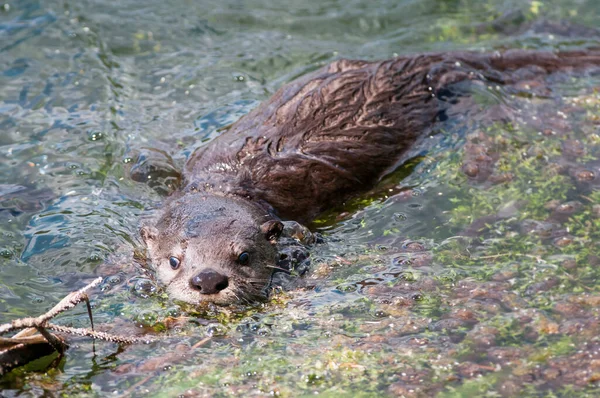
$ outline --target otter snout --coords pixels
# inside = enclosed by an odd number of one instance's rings
[[[202,294],[215,294],[227,288],[229,284],[228,281],[228,277],[212,269],[206,269],[191,278],[190,283],[191,286]]]

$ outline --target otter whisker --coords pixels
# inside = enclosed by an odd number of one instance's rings
[[[267,265],[265,265],[265,267],[279,270],[286,272],[290,273],[289,272],[289,270],[279,267],[275,266]]]
[[[250,304],[257,299],[267,298],[267,296],[261,293],[263,292],[250,284],[244,284],[244,289],[241,289],[241,293],[243,300],[249,304]]]
[[[247,289],[248,287],[256,289],[259,287],[267,286],[267,280],[259,280],[255,281],[249,280],[250,281],[245,281],[239,285],[246,287]]]
[[[247,279],[247,280],[243,282],[252,283],[265,283],[270,282],[270,279]]]
[[[236,295],[236,296],[238,300],[239,301],[244,304],[249,304],[251,303],[250,299],[245,296],[247,295],[243,293],[245,292],[240,292],[240,296]]]
[[[232,290],[232,294],[237,300],[238,301],[242,301],[238,295],[233,291]]]
[[[252,304],[253,298],[257,298],[261,297],[257,294],[257,290],[253,285],[243,282],[237,285],[235,292],[231,292],[235,294],[236,298],[243,303]]]

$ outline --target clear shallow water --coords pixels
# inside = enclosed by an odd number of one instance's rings
[[[577,163],[591,169],[597,156],[598,78],[584,74],[548,78],[553,91],[547,99],[511,97],[511,90],[472,89],[481,111],[459,116],[439,126],[428,156],[405,180],[393,179],[387,183],[405,190],[386,200],[379,191],[347,207],[341,221],[325,223],[330,243],[313,251],[315,267],[305,283],[314,288],[294,290],[276,297],[269,305],[234,314],[192,314],[157,293],[148,294],[128,254],[141,247],[136,233],[143,210],[159,203],[162,197],[146,185],[127,179],[127,169],[145,147],[166,150],[180,166],[192,149],[268,97],[282,84],[339,57],[377,59],[423,51],[517,48],[554,49],[598,45],[598,39],[579,32],[569,37],[532,30],[530,23],[566,19],[580,26],[595,26],[600,12],[595,2],[482,2],[478,1],[326,2],[196,2],[14,1],[0,7],[0,320],[40,313],[96,275],[106,276],[105,291],[94,296],[96,321],[129,333],[141,330],[163,336],[165,341],[122,349],[99,342],[93,355],[90,341],[76,339],[59,368],[46,373],[19,370],[1,380],[3,394],[70,394],[233,395],[364,394],[469,396],[485,390],[505,395],[596,394],[598,317],[597,310],[597,196],[594,186],[577,180]],[[517,178],[499,185],[469,181],[460,170],[469,152],[464,146],[481,141],[497,152],[496,171],[516,174]],[[508,123],[494,124],[486,111],[499,103],[518,113]],[[88,324],[82,307],[62,317],[61,322],[80,326]],[[562,204],[576,200],[582,204],[574,213],[558,217],[552,199]],[[578,139],[586,150],[581,154],[565,159],[565,141]],[[459,239],[474,221],[489,216],[488,227]],[[209,335],[210,340],[195,349],[190,348]],[[540,135],[547,128],[557,134]],[[473,137],[481,131],[488,139]]]

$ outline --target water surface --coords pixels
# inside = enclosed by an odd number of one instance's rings
[[[168,300],[131,261],[131,252],[143,250],[136,233],[144,211],[162,202],[162,190],[128,179],[128,169],[148,148],[166,151],[180,167],[194,147],[204,144],[287,82],[340,57],[378,59],[425,51],[525,48],[552,50],[599,46],[600,38],[584,28],[596,26],[600,13],[596,1],[314,1],[16,1],[0,3],[0,321],[37,315],[99,274],[106,279],[93,299],[96,322],[115,332],[154,334],[162,339],[150,345],[121,347],[111,344],[76,339],[57,369],[44,370],[49,360],[15,371],[0,380],[4,396],[78,395],[225,396],[235,395],[416,396],[527,396],[597,396],[600,377],[598,253],[599,201],[596,176],[600,171],[598,74],[556,75],[543,81],[549,92],[523,86],[521,91],[486,85],[469,88],[475,104],[469,114],[459,114],[438,125],[423,159],[385,180],[378,189],[323,217],[317,225],[328,241],[313,250],[313,268],[303,287],[279,294],[268,304],[231,313],[217,308],[201,315]],[[464,168],[476,153],[490,157],[494,179],[468,178]],[[88,323],[83,306],[60,317],[60,323],[86,327]]]

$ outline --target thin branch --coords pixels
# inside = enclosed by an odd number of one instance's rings
[[[103,279],[99,277],[78,291],[70,293],[51,309],[47,312],[35,318],[23,318],[14,320],[10,323],[0,325],[0,335],[13,331],[22,329],[33,328],[44,326],[46,322],[61,313],[74,307],[79,303],[88,299],[86,292],[92,288],[96,287]]]
[[[70,293],[47,312],[37,317],[33,317],[17,319],[9,323],[0,325],[0,335],[14,331],[21,330],[10,338],[0,337],[0,376],[15,367],[23,365],[31,361],[56,351],[60,354],[60,359],[68,346],[61,337],[49,331],[74,335],[85,336],[121,344],[148,343],[154,339],[114,335],[109,333],[95,331],[94,327],[91,307],[87,292],[96,286],[103,280],[99,277],[78,291]],[[48,322],[61,313],[74,307],[85,300],[88,315],[91,323],[91,328],[76,328],[58,325]]]
[[[62,356],[66,348],[66,344],[58,337],[54,335],[47,331],[44,327],[39,326],[35,328],[38,330],[38,331],[46,340],[52,347],[55,350]]]
[[[107,341],[124,344],[143,343],[148,343],[154,341],[154,338],[144,337],[130,337],[115,335],[109,333],[96,331],[86,328],[76,328],[48,323],[45,327],[56,332],[59,332],[74,335],[85,336]]]
[[[34,344],[38,343],[47,342],[45,338],[41,334],[37,334],[32,336],[19,337],[19,338],[14,337],[8,338],[0,336],[0,351],[14,346],[20,344]]]

